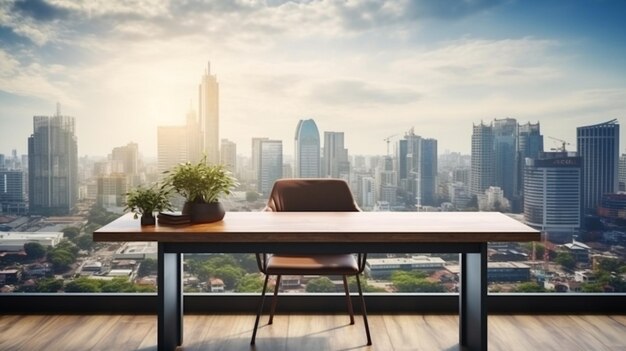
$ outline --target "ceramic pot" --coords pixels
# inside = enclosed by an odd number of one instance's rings
[[[225,215],[225,211],[223,206],[221,202],[209,203],[205,203],[185,202],[182,212],[184,214],[189,214],[190,216],[191,223],[207,223],[214,222],[222,220]]]
[[[142,226],[155,225],[156,221],[156,220],[153,214],[151,213],[144,213],[140,218],[140,222]]]

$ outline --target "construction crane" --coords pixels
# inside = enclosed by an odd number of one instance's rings
[[[561,143],[561,147],[559,148],[551,148],[552,152],[553,151],[567,152],[566,147],[566,145],[570,145],[570,143],[564,140],[549,136],[547,137]]]
[[[391,135],[383,139],[386,143],[387,149],[387,156],[389,156],[389,146],[391,139],[392,138],[398,135],[399,134],[393,134],[395,135]]]

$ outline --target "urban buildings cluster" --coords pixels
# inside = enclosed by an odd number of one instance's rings
[[[165,171],[182,162],[223,163],[241,182],[235,199],[227,203],[231,210],[249,210],[262,207],[275,180],[282,178],[342,178],[348,182],[360,207],[368,211],[495,211],[506,212],[545,233],[547,238],[542,259],[533,249],[523,253],[519,246],[492,247],[490,273],[492,281],[526,281],[539,275],[531,272],[531,264],[539,262],[546,275],[549,252],[563,251],[570,254],[580,269],[593,266],[593,257],[615,257],[623,261],[626,242],[626,194],[619,192],[626,190],[626,155],[619,156],[619,125],[617,120],[576,128],[576,151],[567,151],[568,141],[555,139],[557,147],[546,150],[539,122],[522,124],[511,118],[495,119],[489,123],[481,122],[472,126],[470,156],[452,152],[439,153],[437,139],[421,136],[412,128],[395,135],[380,137],[387,147],[386,155],[365,156],[349,153],[346,141],[350,131],[321,131],[313,118],[301,119],[293,126],[295,130],[293,155],[284,154],[283,141],[261,136],[252,137],[250,154],[242,153],[234,142],[219,136],[219,84],[209,65],[200,80],[197,112],[190,108],[183,125],[157,126],[157,158],[155,163],[144,161],[137,143],[114,147],[106,159],[79,158],[74,117],[62,115],[59,105],[54,116],[34,116],[33,133],[28,139],[28,154],[19,156],[15,149],[10,156],[0,155],[0,215],[68,216],[74,214],[77,203],[87,201],[112,212],[121,213],[125,195],[132,187],[158,181]],[[372,257],[367,270],[373,278],[390,276],[393,266],[403,271],[429,267],[434,272],[445,266],[448,273],[454,274],[455,258],[396,256]],[[583,243],[593,232],[601,237],[603,251]],[[4,241],[20,237],[21,242],[30,237],[13,234],[0,237]],[[611,245],[622,246],[622,251],[612,249]],[[0,240],[0,248],[11,246]]]

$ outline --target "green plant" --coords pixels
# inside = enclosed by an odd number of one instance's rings
[[[218,202],[219,198],[222,194],[229,195],[238,184],[236,180],[228,170],[222,165],[207,165],[206,157],[196,164],[188,162],[179,164],[170,171],[166,171],[166,184],[171,187],[178,193],[185,198],[187,202],[204,203],[211,203]]]
[[[156,184],[148,187],[139,186],[126,194],[125,212],[129,210],[134,213],[134,219],[141,215],[147,214],[151,215],[156,211],[172,210],[169,198],[170,194],[170,190],[165,185],[160,187]]]

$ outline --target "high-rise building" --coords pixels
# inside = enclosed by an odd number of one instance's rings
[[[626,191],[626,154],[622,154],[619,159],[619,169],[618,173],[619,173],[618,189],[621,193]]]
[[[296,130],[295,137],[294,164],[295,178],[318,178],[321,176],[320,167],[320,138],[318,129],[314,120],[313,119],[299,120]]]
[[[130,142],[125,146],[117,147],[112,150],[111,157],[111,161],[116,161],[122,164],[122,168],[121,172],[125,174],[128,180],[129,185],[134,186],[139,185],[139,154],[138,147],[137,143]]]
[[[437,177],[438,169],[437,146],[437,140],[433,139],[421,139],[422,146],[420,151],[421,153],[419,169],[420,175],[420,192],[419,196],[421,201],[421,205],[434,206],[437,204]]]
[[[518,127],[518,172],[517,193],[523,196],[524,179],[523,181],[525,161],[526,158],[537,159],[544,148],[543,141],[543,136],[540,131],[540,123],[532,124],[529,122],[526,124],[520,124]]]
[[[236,143],[232,142],[227,139],[221,139],[221,147],[220,151],[221,155],[220,159],[220,163],[226,167],[230,172],[235,173],[237,164],[237,158]]]
[[[350,168],[350,164],[348,160],[348,151],[344,146],[344,132],[324,132],[324,159],[322,176],[327,177],[349,179]]]
[[[187,145],[188,161],[192,163],[197,163],[202,159],[204,151],[203,150],[203,135],[201,127],[195,112],[191,108],[187,114],[186,121],[186,138],[185,140]]]
[[[376,185],[378,192],[377,201],[386,202],[389,206],[393,206],[397,205],[397,175],[393,168],[393,159],[389,156],[384,156],[381,161],[376,175]]]
[[[511,201],[516,194],[517,184],[517,165],[518,128],[517,121],[512,118],[505,118],[503,119],[495,119],[493,123],[494,147],[494,156],[495,160],[494,169],[494,185],[501,188],[505,197]]]
[[[178,164],[189,161],[188,156],[188,152],[186,143],[182,142],[186,136],[186,126],[157,126],[157,169],[160,177],[163,177],[163,172],[168,171]]]
[[[99,177],[97,179],[97,194],[96,196],[97,204],[104,208],[119,207],[123,206],[123,203],[125,199],[125,195],[128,191],[128,181],[126,175],[118,173]]]
[[[253,180],[258,184],[258,175],[260,171],[259,167],[260,163],[260,159],[261,153],[260,154],[261,146],[261,142],[269,140],[269,138],[265,137],[256,137],[252,138],[251,145],[251,161],[252,169],[254,176]]]
[[[587,213],[594,213],[600,203],[603,194],[608,193],[615,193],[618,189],[618,170],[619,148],[619,122],[615,119],[610,121],[594,125],[579,127],[577,129],[577,146],[578,154],[582,159],[582,180],[583,184],[582,189],[583,210]]]
[[[573,235],[580,228],[581,218],[581,173],[582,158],[563,152],[555,152],[541,153],[538,159],[526,158],[524,172],[524,219],[527,224],[548,233],[550,241],[565,242],[571,241]]]
[[[473,195],[481,195],[490,186],[495,185],[495,174],[494,172],[495,158],[493,146],[494,138],[493,128],[491,124],[487,125],[482,122],[478,125],[473,125],[472,141],[471,148],[471,162],[470,185],[470,193]]]
[[[426,205],[430,206],[435,205],[436,201],[437,179],[437,140],[423,138],[415,134],[412,127],[405,135],[403,140],[400,140],[397,147],[398,153],[398,164],[400,173],[405,172],[399,176],[400,182],[400,187],[408,193],[406,202],[410,204],[414,204],[418,206]]]
[[[201,77],[201,81],[199,85],[199,109],[200,123],[203,133],[203,142],[204,152],[207,158],[207,162],[211,164],[218,164],[220,158],[219,149],[219,86],[215,75],[211,75],[210,65],[209,61],[205,74]]]
[[[278,140],[261,140],[259,143],[259,153],[258,157],[259,161],[257,180],[257,191],[266,196],[270,194],[272,188],[275,181],[283,177],[283,150],[282,141]]]
[[[73,117],[61,115],[59,105],[57,105],[57,114],[51,117],[43,116],[34,116],[34,128],[33,133],[28,140],[29,178],[29,210],[31,214],[50,215],[66,215],[72,212],[78,197],[77,140],[75,134],[75,121]]]
[[[25,214],[26,206],[24,184],[24,172],[20,170],[0,170],[0,212],[12,214]]]

